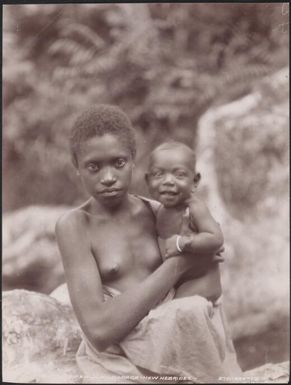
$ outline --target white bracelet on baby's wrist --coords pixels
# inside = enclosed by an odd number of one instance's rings
[[[176,239],[176,246],[177,250],[181,253],[183,252],[182,248],[180,246],[179,241],[181,238],[181,237],[179,234]]]

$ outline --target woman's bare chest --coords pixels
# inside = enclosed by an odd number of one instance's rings
[[[131,217],[121,220],[115,219],[108,221],[101,221],[98,223],[92,223],[90,227],[90,232],[91,250],[95,258],[98,265],[100,274],[103,281],[111,281],[118,280],[134,272],[140,272],[144,270],[148,271],[160,261],[160,257],[153,225],[145,217],[145,220],[138,220],[138,218]]]

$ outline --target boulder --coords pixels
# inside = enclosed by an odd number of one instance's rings
[[[49,293],[64,281],[64,277],[63,266],[56,242],[55,235],[55,225],[57,220],[69,207],[39,206],[30,206],[11,213],[4,214],[3,219],[3,242],[2,283],[5,290],[17,288],[21,288],[45,293]]]
[[[273,364],[275,363],[269,363],[251,370],[244,372],[244,376],[246,377],[246,381],[249,377],[250,382],[269,383],[289,383],[290,364],[289,360],[284,362],[280,363]]]
[[[286,68],[256,84],[253,93],[230,104],[210,109],[202,118],[199,124],[197,167],[202,174],[201,193],[206,197],[211,211],[216,219],[221,225],[224,233],[226,249],[225,254],[226,262],[221,266],[226,310],[235,339],[260,333],[276,327],[280,330],[285,330],[285,337],[276,343],[288,344],[289,294],[289,153],[288,145],[289,141],[289,89],[288,84],[289,70]]]
[[[75,363],[75,354],[81,340],[80,329],[71,306],[64,305],[48,295],[25,290],[3,291],[2,324],[3,380],[12,382],[61,383],[74,383],[80,381],[80,374]]]
[[[11,290],[3,293],[3,313],[2,340],[3,364],[3,381],[19,383],[82,383],[82,375],[76,366],[75,355],[81,339],[80,330],[71,306],[63,304],[50,296],[25,290]],[[247,383],[263,383],[287,383],[289,378],[289,362],[285,362],[278,364],[269,364],[244,372],[244,379],[240,382]],[[66,286],[64,285],[54,293],[64,301],[67,302]]]
[[[67,284],[65,283],[63,283],[50,293],[50,296],[57,300],[59,302],[65,305],[72,306],[68,290]]]

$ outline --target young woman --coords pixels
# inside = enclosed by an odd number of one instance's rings
[[[135,153],[135,144],[131,122],[121,110],[113,106],[101,105],[87,110],[78,117],[72,130],[70,145],[73,162],[82,182],[90,197],[84,204],[68,212],[57,221],[56,234],[63,261],[66,279],[72,304],[84,336],[77,355],[77,361],[85,376],[84,382],[143,383],[159,382],[162,378],[167,382],[174,383],[193,379],[181,378],[184,373],[158,364],[150,371],[136,364],[132,358],[127,357],[122,347],[122,343],[129,335],[134,336],[134,329],[157,308],[159,322],[156,327],[163,331],[169,324],[169,316],[173,314],[190,318],[185,326],[194,329],[193,342],[189,336],[189,329],[174,336],[174,331],[164,335],[163,340],[156,343],[171,344],[175,340],[175,354],[182,349],[185,353],[182,358],[193,351],[197,370],[197,378],[199,382],[225,375],[225,362],[228,339],[221,335],[221,325],[217,325],[207,301],[200,296],[193,297],[190,304],[182,299],[167,302],[175,285],[190,269],[199,269],[199,258],[172,257],[162,263],[157,240],[155,221],[156,203],[129,193]],[[205,346],[195,346],[195,336],[201,336]],[[163,317],[162,306],[157,304],[166,301],[167,317]],[[209,248],[209,264],[213,263],[214,250]],[[156,352],[149,351],[144,353],[149,357]],[[203,263],[204,265],[207,251],[204,250]],[[172,322],[173,326],[177,326],[180,322]]]

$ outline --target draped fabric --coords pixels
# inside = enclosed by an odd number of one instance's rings
[[[93,347],[88,340],[84,337],[77,354],[77,362],[85,377],[84,383],[199,383],[224,382],[225,377],[236,377],[242,374],[237,362],[235,353],[223,310],[221,298],[214,304],[202,297],[196,296],[174,299],[174,291],[171,291],[162,302],[148,313],[128,335],[118,345],[110,346],[106,351],[100,352]],[[104,286],[104,294],[106,299],[120,294],[117,290]]]

